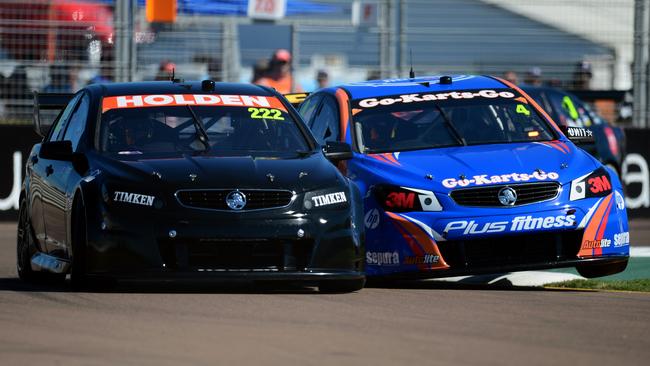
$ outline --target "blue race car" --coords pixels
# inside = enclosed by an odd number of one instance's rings
[[[368,276],[420,278],[575,266],[584,277],[597,277],[624,271],[629,257],[629,232],[622,187],[617,175],[571,141],[594,139],[590,130],[578,127],[559,128],[537,103],[518,87],[498,78],[460,75],[372,81],[322,89],[306,98],[298,109],[322,145],[336,141],[351,143],[355,156],[338,166],[360,189],[364,201]]]

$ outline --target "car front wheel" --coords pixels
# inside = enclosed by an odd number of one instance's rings
[[[364,287],[365,283],[365,279],[356,279],[354,280],[334,280],[324,281],[320,282],[319,287],[319,291],[322,293],[346,293],[355,292],[360,290]]]
[[[587,264],[589,263],[578,265],[576,268],[580,275],[586,278],[593,278],[606,276],[618,273],[624,271],[628,264],[628,260],[625,260],[617,262],[604,264]]]

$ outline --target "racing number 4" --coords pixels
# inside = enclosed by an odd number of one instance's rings
[[[257,108],[252,107],[247,109],[251,114],[251,118],[256,119],[265,119],[280,120],[284,120],[279,109]]]
[[[518,104],[516,108],[516,112],[520,114],[524,114],[524,115],[528,116],[530,115],[530,111],[527,108],[527,107],[522,104]]]

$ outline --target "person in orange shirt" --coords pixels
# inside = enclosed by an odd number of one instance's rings
[[[269,63],[269,68],[266,76],[257,80],[256,84],[275,88],[280,93],[286,94],[284,93],[302,92],[303,90],[299,83],[293,79],[291,72],[291,56],[290,52],[284,49],[278,49],[273,54]]]

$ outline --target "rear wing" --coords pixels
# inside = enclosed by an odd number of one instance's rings
[[[35,91],[34,94],[34,100],[33,119],[34,129],[39,136],[45,137],[54,121],[72,98],[75,95],[71,93],[39,93]]]
[[[311,94],[309,93],[291,93],[287,94],[284,94],[284,96],[294,108],[298,108],[298,106]]]

